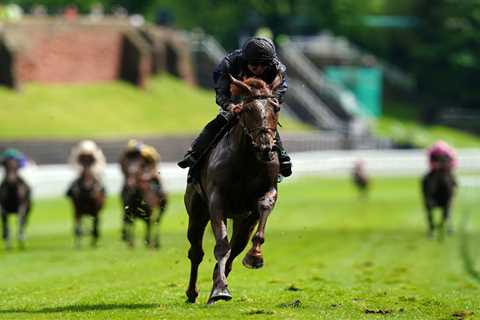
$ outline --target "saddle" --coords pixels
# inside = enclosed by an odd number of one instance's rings
[[[200,174],[201,172],[200,167],[204,160],[211,151],[231,128],[236,121],[229,121],[217,134],[201,153],[196,162],[189,168],[188,173],[187,180],[187,184],[193,183],[197,185],[200,180]]]

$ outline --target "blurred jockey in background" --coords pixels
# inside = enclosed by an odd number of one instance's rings
[[[429,167],[431,171],[440,170],[445,170],[450,171],[456,168],[458,164],[458,157],[456,151],[450,146],[445,142],[440,140],[434,143],[427,151],[429,163]]]

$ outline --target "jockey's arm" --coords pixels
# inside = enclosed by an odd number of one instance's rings
[[[215,83],[216,101],[217,105],[219,105],[223,110],[227,110],[228,112],[229,105],[231,105],[232,104],[231,97],[229,89],[230,89],[230,80],[227,74],[221,74]]]
[[[234,102],[232,99],[230,92],[230,87],[231,81],[229,75],[233,73],[232,68],[233,61],[238,58],[239,52],[235,51],[226,56],[222,61],[218,64],[213,72],[213,78],[214,86],[216,94],[216,103],[224,110],[228,111],[229,106],[231,106]]]
[[[282,81],[280,85],[277,88],[275,92],[275,96],[277,97],[279,103],[283,103],[283,98],[288,88],[288,80],[286,71],[286,67],[281,62],[277,60],[274,64],[276,68],[278,71],[277,75],[281,75],[282,77]]]

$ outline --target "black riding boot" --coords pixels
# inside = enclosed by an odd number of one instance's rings
[[[223,112],[216,116],[213,120],[208,123],[199,135],[193,142],[190,149],[186,154],[183,160],[179,161],[177,165],[182,168],[192,167],[199,159],[203,152],[215,138],[220,131],[228,122]]]
[[[283,148],[283,144],[280,138],[278,131],[276,133],[276,146],[278,150],[280,166],[280,173],[283,177],[287,177],[291,175],[292,173],[292,167],[291,160],[285,149]]]

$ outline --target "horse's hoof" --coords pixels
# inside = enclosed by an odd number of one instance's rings
[[[232,297],[227,287],[226,287],[222,289],[214,288],[211,293],[208,301],[207,304],[212,304],[220,300],[228,301],[232,299]]]
[[[188,288],[187,291],[185,293],[187,297],[186,303],[195,303],[196,299],[197,298],[199,294],[198,289],[191,291]]]
[[[244,258],[242,261],[242,264],[246,267],[252,269],[258,269],[262,267],[263,267],[264,263],[263,258],[261,255],[255,256],[248,253]]]

